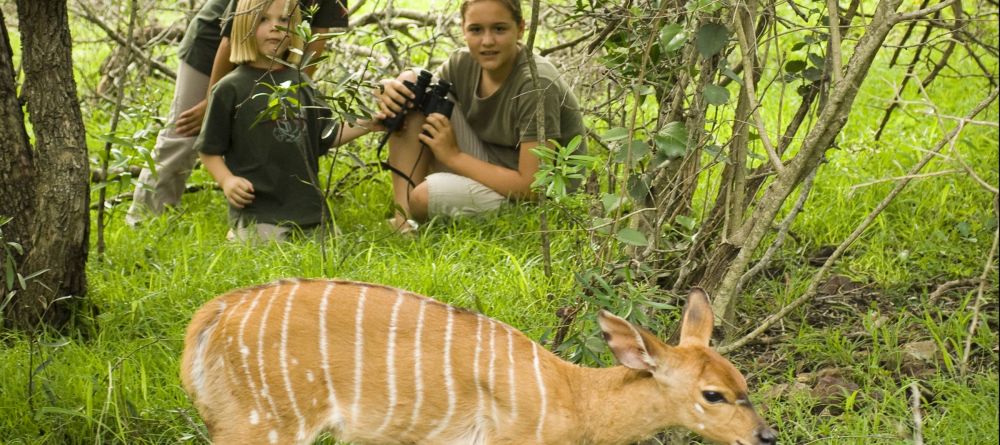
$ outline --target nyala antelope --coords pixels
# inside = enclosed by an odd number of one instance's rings
[[[403,290],[359,282],[324,280],[286,280],[230,292],[211,300],[196,313],[187,331],[180,378],[217,444],[311,444],[323,431],[346,443],[380,445],[569,445],[630,444],[671,426],[682,426],[718,443],[749,445],[776,444],[776,434],[751,407],[745,378],[729,362],[708,346],[714,319],[706,294],[698,289],[690,294],[683,316],[679,345],[669,346],[645,330],[603,310],[597,317],[604,336],[622,367],[586,368],[565,362],[507,324]]]

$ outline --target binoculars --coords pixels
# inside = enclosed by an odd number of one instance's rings
[[[420,111],[425,115],[429,115],[433,113],[439,113],[450,119],[453,110],[454,104],[447,96],[451,87],[450,83],[444,80],[439,80],[436,84],[431,85],[432,74],[425,70],[420,70],[416,83],[404,79],[403,83],[416,96],[410,101],[413,105],[413,109]],[[400,129],[405,118],[410,109],[405,107],[402,111],[391,118],[384,119],[382,123],[387,129],[388,135]]]

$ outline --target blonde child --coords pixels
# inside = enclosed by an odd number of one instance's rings
[[[212,91],[204,124],[196,144],[203,164],[222,189],[229,204],[230,240],[285,240],[293,229],[310,229],[319,225],[327,213],[325,201],[318,186],[318,160],[330,147],[344,143],[368,132],[365,128],[348,125],[329,131],[331,112],[319,99],[307,75],[300,70],[289,68],[278,61],[294,59],[298,52],[288,50],[302,44],[287,31],[294,28],[302,17],[295,0],[239,0],[234,17],[230,61],[238,66],[217,83]],[[275,86],[282,86],[299,103],[285,108],[267,108]]]

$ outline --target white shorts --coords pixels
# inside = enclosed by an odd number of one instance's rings
[[[488,187],[472,179],[455,174],[438,162],[434,162],[430,167],[431,173],[425,177],[428,190],[428,216],[441,216],[452,217],[477,215],[495,210],[507,202],[507,198]],[[484,144],[472,130],[466,121],[460,109],[456,107],[450,119],[456,139],[461,151],[486,162],[494,163]]]
[[[505,197],[486,186],[469,178],[448,172],[441,172],[428,175],[425,180],[428,188],[428,212],[430,216],[443,216],[452,217],[476,215],[495,210],[507,201]]]

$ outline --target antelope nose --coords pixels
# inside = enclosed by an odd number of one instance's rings
[[[762,426],[755,433],[756,437],[761,445],[773,445],[777,444],[777,434],[774,430],[767,426]]]

